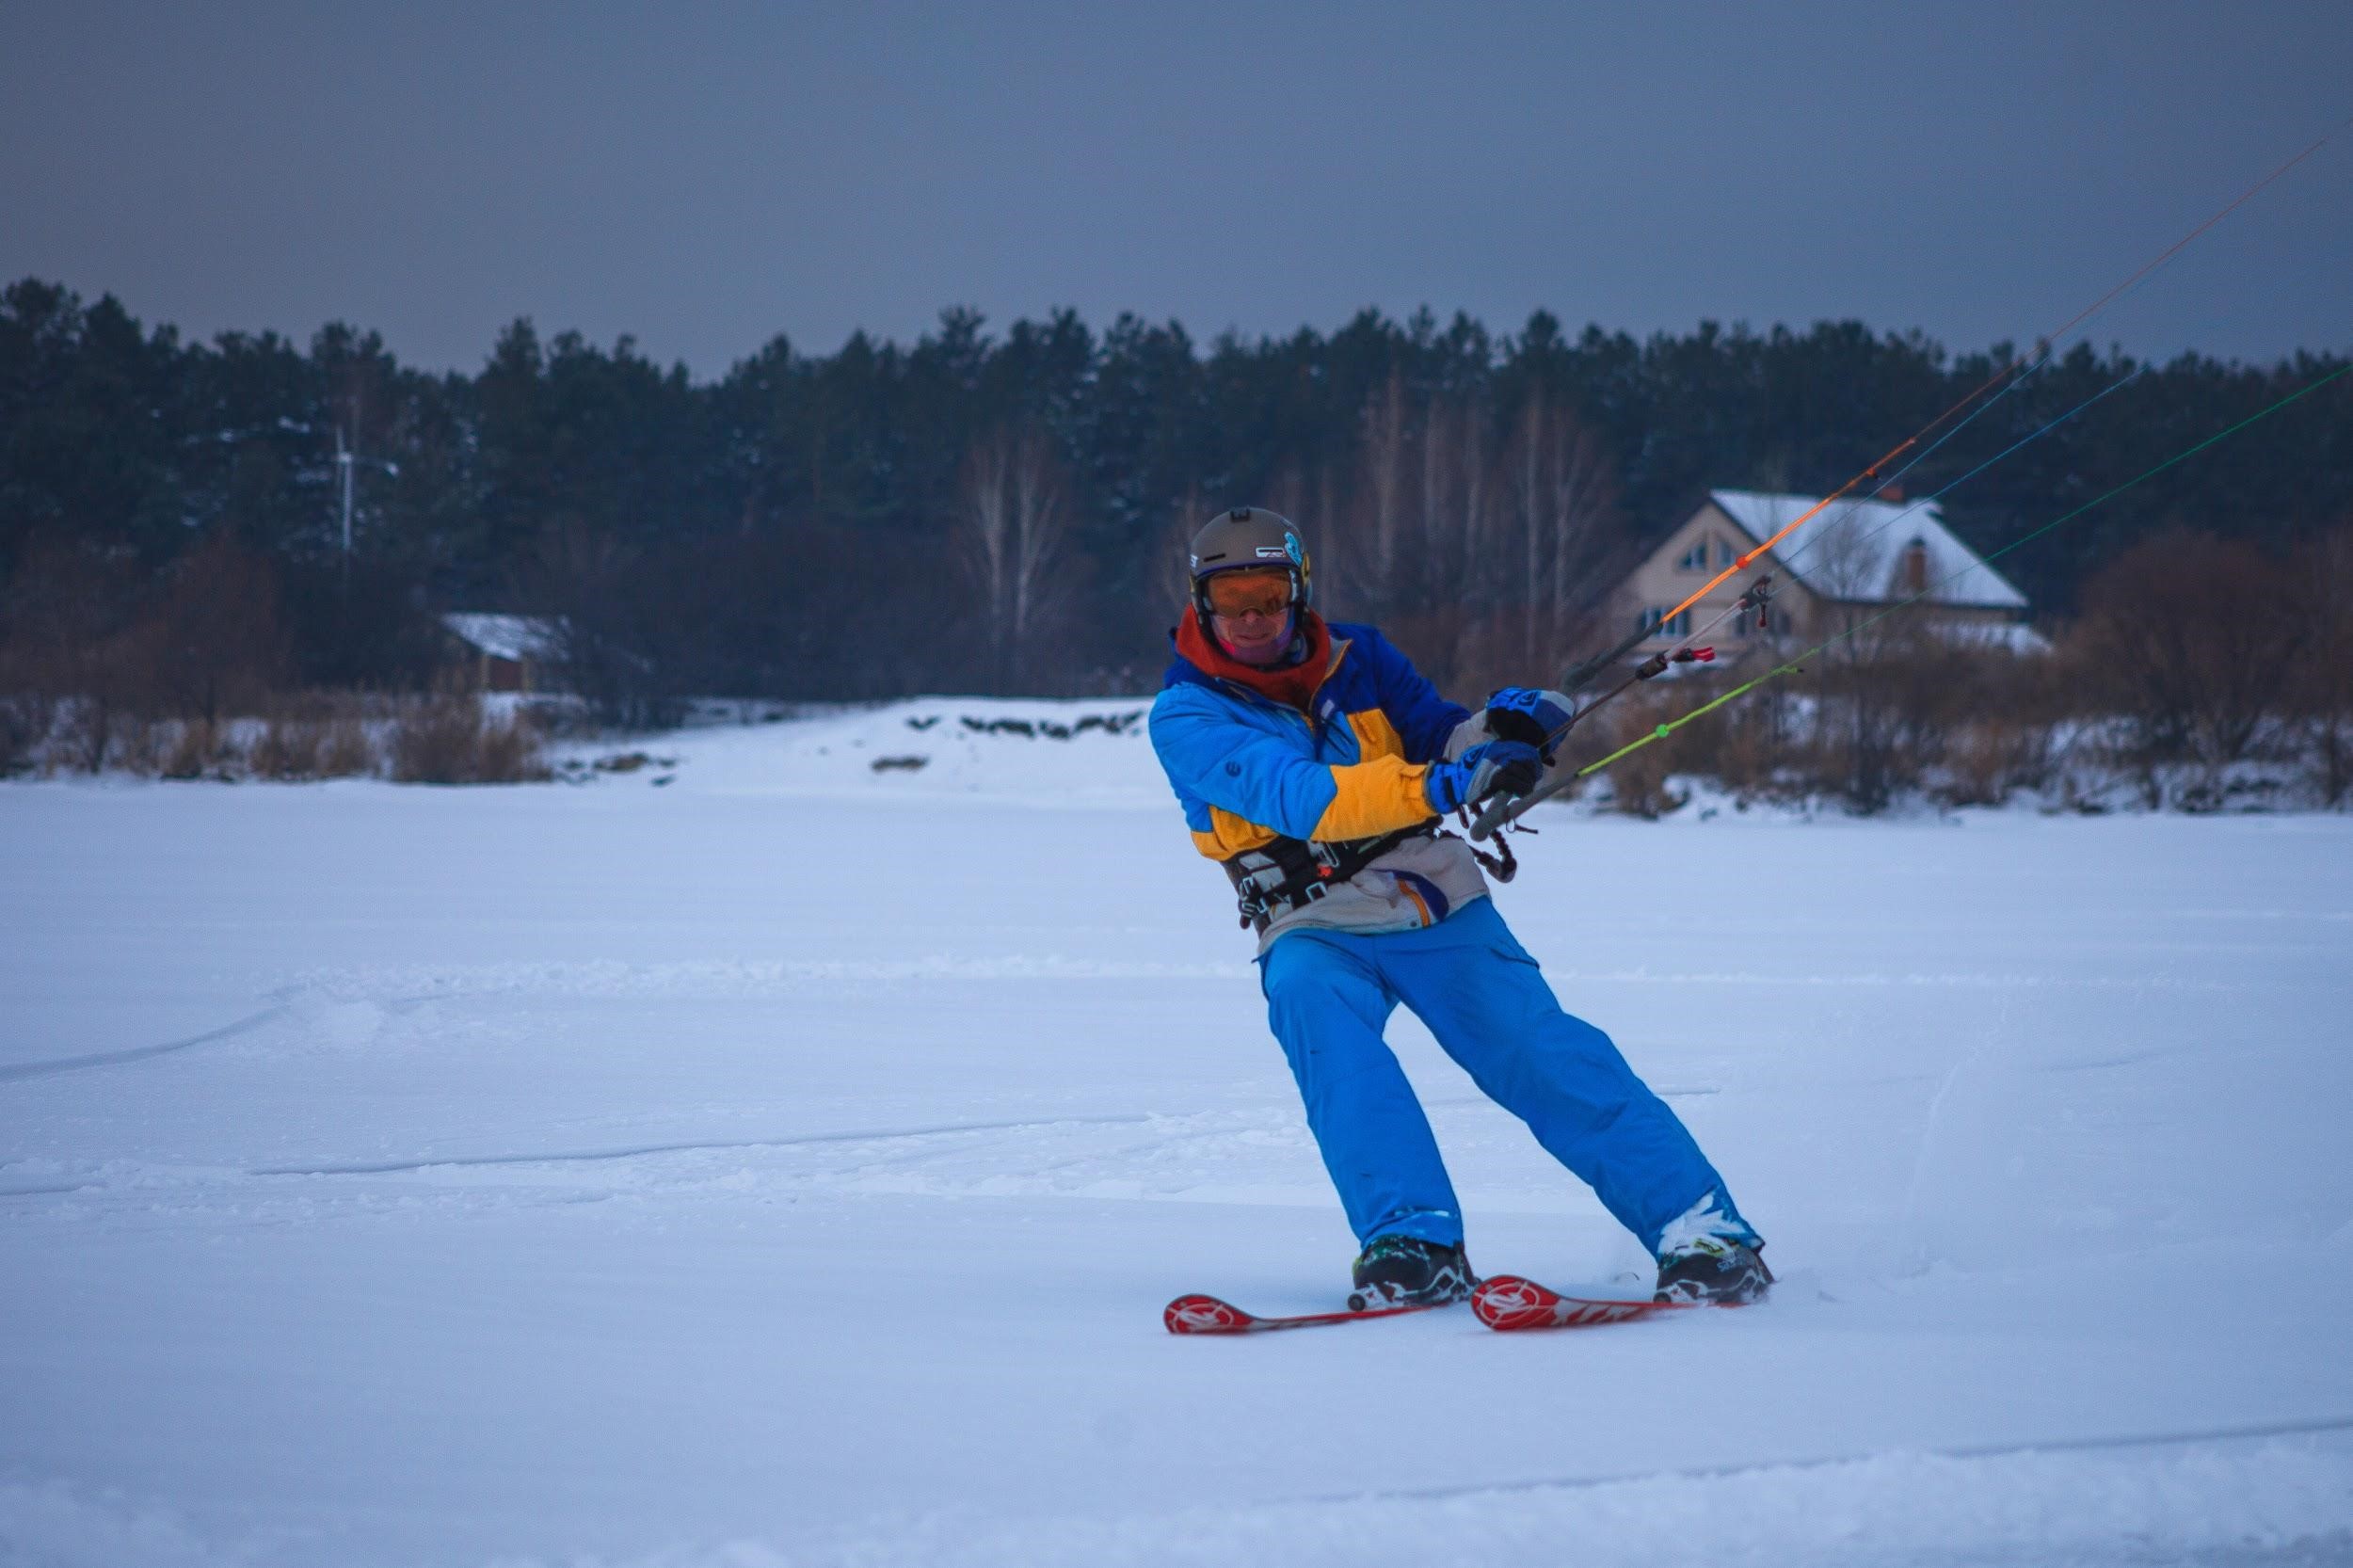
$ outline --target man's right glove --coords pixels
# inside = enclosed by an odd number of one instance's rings
[[[1483,712],[1487,732],[1498,738],[1523,742],[1542,749],[1547,762],[1574,722],[1575,712],[1573,700],[1559,692],[1522,687],[1510,687],[1497,691],[1490,697]]]
[[[1425,775],[1425,791],[1431,805],[1441,816],[1478,803],[1499,792],[1521,796],[1533,791],[1543,776],[1544,762],[1535,746],[1519,741],[1495,739],[1469,748],[1458,761],[1433,763]]]

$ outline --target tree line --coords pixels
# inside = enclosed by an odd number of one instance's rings
[[[438,612],[502,609],[554,618],[568,683],[618,722],[656,722],[691,694],[851,700],[941,690],[1071,694],[1150,687],[1179,602],[1181,541],[1216,507],[1253,502],[1290,514],[1308,531],[1327,611],[1380,617],[1449,689],[1545,677],[1592,627],[1600,593],[1711,487],[1826,494],[2013,358],[2009,344],[1957,353],[1918,333],[1876,333],[1854,322],[1631,336],[1536,314],[1507,334],[1468,318],[1361,312],[1333,332],[1194,340],[1180,324],[1123,315],[1097,332],[1069,311],[995,330],[974,311],[951,310],[911,345],[857,334],[830,355],[776,338],[709,381],[652,361],[627,337],[607,347],[517,320],[470,375],[404,367],[373,331],[330,324],[303,346],[273,333],[229,332],[200,344],[56,283],[27,279],[0,291],[0,648],[9,684],[101,691],[208,718],[264,690],[419,688],[444,656]],[[1907,488],[1931,492],[2117,381],[2127,383],[1951,494],[1946,520],[1980,552],[1996,548],[2345,363],[2330,353],[2255,366],[2188,355],[2156,365],[2080,344],[2063,349],[1919,464]],[[2004,559],[2003,568],[2045,615],[2072,614],[2087,578],[2141,536],[2188,525],[2279,558],[2353,513],[2353,378],[2346,378]]]

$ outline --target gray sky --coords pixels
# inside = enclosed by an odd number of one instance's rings
[[[976,305],[998,327],[1067,304],[1099,328],[1124,309],[1211,334],[1333,328],[1359,308],[1464,310],[1508,332],[1534,308],[1633,332],[1847,316],[1973,348],[2053,328],[2312,140],[2336,139],[2096,322],[2093,338],[2160,357],[2185,348],[2250,359],[2353,342],[2353,0],[2176,4],[1306,5],[961,5],[159,4],[0,0],[0,279],[40,276],[195,334],[272,327],[302,340],[329,318],[379,329],[404,361],[472,370],[518,314],[717,374],[781,330],[805,351],[831,352],[854,328],[911,341],[949,304]]]

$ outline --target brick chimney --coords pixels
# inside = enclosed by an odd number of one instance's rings
[[[1906,596],[1915,596],[1925,593],[1929,586],[1929,553],[1924,540],[1915,536],[1904,549],[1899,561],[1898,575],[1899,592]]]

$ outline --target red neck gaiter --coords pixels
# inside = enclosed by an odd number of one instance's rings
[[[1270,699],[1305,712],[1330,666],[1331,639],[1327,625],[1312,611],[1303,613],[1301,622],[1307,653],[1298,663],[1283,667],[1264,667],[1248,664],[1225,653],[1202,629],[1198,616],[1188,606],[1180,620],[1176,633],[1176,651],[1208,675],[1240,684]]]

